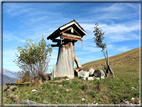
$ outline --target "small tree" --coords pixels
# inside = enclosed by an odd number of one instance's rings
[[[16,82],[16,84],[19,84],[19,79],[17,79]]]
[[[19,83],[21,84],[22,83],[22,79],[21,77]]]
[[[8,83],[11,84],[11,81],[9,79]]]
[[[29,82],[30,80],[30,75],[28,71],[26,71],[23,77],[23,82]]]
[[[18,55],[16,54],[17,59],[15,61],[17,65],[25,73],[25,71],[29,71],[31,75],[30,76],[34,77],[38,75],[44,75],[44,74],[48,69],[48,64],[50,60],[49,58],[50,58],[52,50],[52,47],[49,45],[47,45],[44,39],[43,37],[38,44],[34,43],[33,43],[31,39],[29,39],[29,43],[27,39],[26,44],[23,48],[19,46],[17,49],[20,54],[21,55]]]
[[[104,42],[103,44],[104,36],[104,32],[102,32],[102,29],[98,28],[98,23],[94,24],[96,25],[94,28],[94,32],[93,30],[94,34],[95,38],[94,36],[95,42],[97,47],[102,48],[102,51],[104,55],[106,62],[107,66],[106,75],[107,77],[110,70],[110,74],[115,77],[113,72],[109,64],[108,51],[106,50],[106,55],[104,51],[106,48],[106,44]],[[106,56],[107,53],[107,58]]]

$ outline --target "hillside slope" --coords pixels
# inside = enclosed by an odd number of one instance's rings
[[[109,63],[116,76],[116,77],[122,75],[120,76],[124,76],[124,78],[127,74],[128,75],[127,77],[131,77],[133,75],[137,75],[138,78],[139,76],[139,48],[138,48],[131,50],[117,55],[110,57],[109,58]],[[104,71],[104,67],[105,59],[100,59],[102,60],[99,60],[83,64],[82,66],[86,68],[87,67],[93,67],[95,69],[103,69]],[[129,75],[128,74],[129,72],[131,74]]]
[[[97,80],[96,79],[92,81],[86,81],[77,77],[73,79],[68,79],[67,81],[64,77],[64,81],[62,78],[54,78],[54,79],[44,83],[31,86],[19,86],[17,90],[11,92],[11,95],[17,96],[18,100],[20,101],[28,99],[39,103],[46,104],[93,104],[91,103],[98,104],[126,104],[126,100],[129,104],[140,104],[139,100],[140,92],[139,94],[140,89],[139,84],[140,84],[139,79],[139,50],[138,48],[110,57],[110,64],[114,72],[115,76],[115,78],[108,78]],[[94,69],[103,69],[104,67],[104,59],[96,61],[95,61],[84,64],[83,67],[94,67]],[[9,98],[7,98],[7,91],[3,91],[3,104],[16,104],[16,102],[14,102]],[[36,92],[32,92],[33,88],[34,89],[38,90]],[[4,86],[3,89],[5,89]],[[133,98],[134,100],[131,99]]]

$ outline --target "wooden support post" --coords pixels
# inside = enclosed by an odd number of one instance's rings
[[[107,73],[107,75],[108,75],[108,73],[110,72],[110,75],[111,77],[115,77],[114,73],[111,67],[110,67],[110,65],[109,65],[109,57],[108,57],[108,51],[106,50],[106,53],[107,53],[107,67],[108,67],[108,69],[106,73]],[[108,72],[108,71],[110,71]],[[108,77],[108,76],[107,76]]]
[[[82,66],[79,60],[75,54],[74,56],[74,60],[77,66],[77,68],[82,68]]]

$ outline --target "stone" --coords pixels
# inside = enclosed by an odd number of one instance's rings
[[[40,103],[32,101],[27,99],[28,100],[22,100],[21,103],[24,104],[40,104]]]
[[[15,91],[17,88],[17,86],[10,86],[8,90],[9,91]]]
[[[94,73],[94,77],[96,77],[105,78],[105,74],[103,70],[95,70]]]
[[[94,77],[88,77],[87,80],[94,80]]]
[[[95,68],[91,67],[89,69],[89,75],[93,75],[94,71],[94,69]]]
[[[68,91],[69,91],[69,89],[65,90]]]
[[[132,97],[131,99],[133,102],[135,98]]]
[[[100,80],[100,78],[98,77],[94,77],[94,79]]]
[[[32,92],[38,91],[34,89],[33,88]]]
[[[91,103],[91,104],[95,104],[95,101]]]
[[[84,99],[86,98],[82,98],[82,101],[86,100]]]
[[[78,73],[78,77],[80,77],[84,79],[85,81],[88,76],[89,78],[89,72],[87,71],[81,71],[79,72]]]

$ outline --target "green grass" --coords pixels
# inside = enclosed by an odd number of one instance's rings
[[[122,101],[125,100],[129,101],[131,103],[138,104],[138,101],[131,101],[131,97],[138,98],[139,98],[139,49],[135,49],[115,56],[110,57],[110,64],[115,75],[115,78],[108,78],[99,80],[87,81],[80,79],[77,77],[71,80],[65,80],[61,82],[57,82],[55,81],[63,78],[57,78],[53,80],[47,82],[40,85],[35,86],[31,87],[30,86],[18,87],[17,91],[12,92],[13,95],[17,95],[20,101],[28,99],[34,101],[45,104],[88,104],[94,102],[94,101],[99,104],[122,104]],[[104,58],[103,60],[94,61],[83,65],[83,67],[94,67],[94,69],[103,69]],[[3,103],[6,104],[16,104],[10,99],[5,97],[7,92],[3,92]],[[36,92],[31,92],[32,88],[33,89],[39,90]],[[84,98],[87,100],[82,101],[82,98]],[[132,87],[136,87],[133,90]]]

